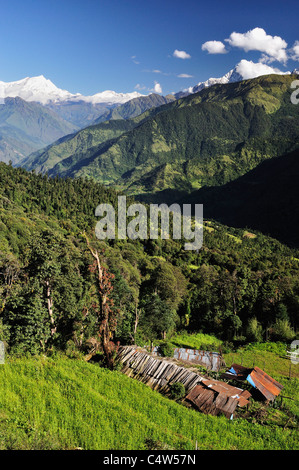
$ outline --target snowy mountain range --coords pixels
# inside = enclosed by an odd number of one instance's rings
[[[46,106],[59,109],[63,105],[74,105],[79,104],[104,107],[109,108],[117,106],[136,98],[145,96],[136,91],[129,93],[118,93],[112,90],[108,90],[88,96],[83,95],[79,93],[73,93],[59,88],[50,80],[41,75],[34,77],[29,77],[13,82],[4,82],[0,81],[0,98],[11,97],[19,97],[28,102],[34,101]],[[217,84],[225,84],[239,81],[273,73],[284,74],[290,74],[291,72],[284,72],[263,63],[255,63],[243,59],[235,67],[223,76],[219,78],[210,78],[193,86],[173,94],[177,98],[201,91],[204,88]],[[298,74],[298,68],[291,73]],[[66,118],[66,116],[61,117]]]
[[[6,97],[19,97],[26,101],[30,102],[34,101],[47,106],[61,105],[63,103],[70,103],[77,104],[81,102],[93,105],[103,105],[107,107],[111,107],[123,104],[135,98],[145,96],[136,91],[129,93],[118,93],[112,90],[108,90],[88,96],[83,95],[79,93],[73,93],[59,88],[50,80],[41,75],[34,77],[29,77],[13,82],[4,82],[0,81],[0,99]],[[259,76],[273,73],[284,74],[290,74],[291,72],[284,72],[263,63],[255,63],[243,59],[235,67],[223,76],[219,78],[210,78],[194,86],[178,92],[174,94],[176,98],[201,91],[204,88],[217,84],[224,84],[258,77]],[[291,73],[298,74],[298,68]]]
[[[27,77],[18,81],[10,82],[7,83],[0,81],[0,91],[3,97],[19,97],[26,101],[30,102],[34,101],[44,105],[48,105],[54,103],[69,102],[69,101],[77,103],[81,101],[93,104],[104,104],[109,105],[122,104],[134,98],[136,98],[143,95],[137,92],[127,93],[118,93],[108,90],[89,96],[85,96],[79,93],[74,94],[56,87],[51,80],[47,79],[42,75],[34,77]]]
[[[131,93],[118,93],[114,91],[108,90],[89,96],[85,96],[79,93],[74,93],[58,88],[53,82],[42,75],[34,77],[30,77],[7,83],[0,80],[0,161],[17,160],[51,143],[55,140],[79,129],[109,119],[128,119],[139,114],[152,107],[156,107],[171,101],[200,91],[205,88],[218,84],[226,84],[273,73],[288,74],[292,72],[283,72],[265,64],[242,60],[231,70],[220,78],[210,78],[192,87],[165,97],[155,94],[143,95],[135,91]],[[298,68],[291,73],[298,74]]]

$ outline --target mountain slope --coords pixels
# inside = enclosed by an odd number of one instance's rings
[[[167,104],[173,101],[173,97],[163,97],[159,95],[152,94],[147,97],[136,98],[110,111],[96,120],[94,124],[83,129],[73,134],[62,138],[45,148],[33,153],[21,161],[19,165],[30,171],[34,169],[39,172],[45,173],[52,170],[55,165],[58,165],[55,170],[60,172],[69,168],[67,167],[79,164],[100,150],[99,146],[105,142],[107,147],[111,140],[130,130],[154,116],[166,108]]]
[[[115,120],[110,122],[108,121],[92,126],[85,128],[74,134],[68,135],[62,138],[45,148],[33,153],[21,161],[19,165],[30,171],[34,169],[38,172],[45,173],[51,171],[55,165],[62,171],[67,169],[68,160],[71,156],[72,161],[85,159],[89,153],[94,154],[102,143],[118,137],[123,133],[132,129],[135,125],[133,121],[119,120]]]
[[[34,151],[51,143],[64,135],[74,132],[77,128],[73,125],[59,117],[54,112],[35,102],[29,103],[18,97],[14,98],[5,98],[4,103],[0,105],[0,160],[8,162],[10,159],[13,163],[17,163],[20,159]]]
[[[114,185],[135,194],[145,193],[150,194],[169,189],[189,192],[205,185],[221,185],[238,177],[257,166],[261,161],[293,150],[298,146],[299,126],[299,107],[293,105],[290,100],[292,75],[269,75],[245,81],[209,87],[196,94],[175,101],[149,111],[134,119],[138,126],[114,140],[103,145],[93,153],[89,152],[88,158],[81,159],[69,157],[64,169],[54,166],[48,174],[74,177],[83,176]]]
[[[175,100],[175,97],[172,95],[167,95],[166,97],[153,93],[148,96],[144,96],[133,99],[117,107],[105,112],[105,113],[95,120],[94,124],[96,124],[107,120],[118,119],[130,119],[142,114],[149,109],[158,107],[168,103]]]
[[[183,199],[181,203],[195,204],[200,202],[204,207],[204,217],[214,219],[230,226],[239,227],[247,227],[251,229],[260,231],[293,246],[299,247],[299,217],[298,200],[299,192],[298,188],[299,172],[299,149],[288,154],[265,161],[243,176],[221,187],[203,188],[193,193],[188,197]]]

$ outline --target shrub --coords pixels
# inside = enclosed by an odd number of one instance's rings
[[[172,357],[173,355],[173,347],[170,343],[166,342],[159,344],[159,354],[160,354],[164,357]]]
[[[248,324],[246,331],[246,335],[248,340],[251,342],[261,342],[262,340],[262,327],[261,325],[255,317],[249,319]]]
[[[186,391],[184,386],[182,383],[178,382],[179,383],[173,383],[170,387],[170,398],[177,400],[178,400],[184,397],[186,393]]]
[[[288,320],[282,319],[278,319],[273,326],[271,334],[272,339],[276,340],[277,341],[287,341],[291,340],[295,338],[295,333],[290,324]]]

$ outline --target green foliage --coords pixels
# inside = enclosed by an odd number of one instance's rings
[[[274,340],[286,342],[287,341],[291,341],[295,339],[296,335],[288,320],[286,319],[277,319],[275,323],[272,328],[271,335]]]
[[[186,332],[181,332],[176,334],[170,339],[171,343],[176,347],[182,348],[202,350],[212,350],[217,351],[220,347],[223,342],[214,336],[206,334],[200,333],[195,333],[189,334]]]
[[[244,230],[232,229],[211,221],[204,224],[204,247],[197,252],[185,251],[179,240],[113,240],[109,242],[95,240],[93,233],[96,222],[94,211],[99,202],[107,202],[117,208],[117,193],[91,181],[53,178],[29,173],[0,163],[0,316],[9,347],[37,352],[53,348],[69,349],[71,342],[80,354],[88,352],[89,338],[95,338],[97,333],[97,316],[94,306],[97,301],[96,279],[88,269],[93,260],[82,234],[86,230],[95,247],[102,253],[104,266],[114,275],[112,296],[118,315],[114,340],[127,344],[139,339],[145,341],[166,340],[183,328],[195,333],[194,342],[178,340],[178,346],[202,349],[219,349],[217,340],[196,337],[199,331],[206,335],[215,335],[223,342],[242,336],[253,340],[247,330],[249,319],[255,318],[261,327],[264,340],[277,320],[288,320],[293,330],[297,329],[299,289],[297,252],[257,232],[253,237],[244,236]],[[30,328],[31,322],[36,322],[36,328]]]
[[[285,355],[287,347],[287,344],[282,342],[272,342],[270,341],[265,343],[261,342],[249,343],[248,346],[247,344],[245,349],[249,351],[266,351],[271,352],[278,355]]]
[[[262,338],[262,327],[255,317],[249,319],[247,328],[246,333],[247,337],[249,341],[257,342],[261,342]]]
[[[164,357],[173,357],[173,353],[174,349],[171,343],[167,342],[163,342],[159,344],[158,351],[159,349],[159,354]]]
[[[216,85],[198,93],[147,111],[139,116],[127,121],[128,129],[116,138],[107,137],[105,142],[95,146],[89,145],[89,135],[98,130],[90,127],[85,134],[79,133],[72,140],[76,142],[79,135],[83,137],[84,152],[59,152],[64,143],[48,150],[43,155],[37,156],[31,167],[43,172],[48,167],[51,176],[87,177],[108,184],[113,184],[127,190],[130,194],[151,195],[160,192],[160,200],[164,202],[168,193],[178,199],[179,195],[206,186],[218,186],[233,180],[251,170],[263,161],[294,150],[297,146],[299,131],[298,122],[298,108],[290,103],[290,87],[292,76],[275,75],[224,85]],[[60,153],[59,161],[51,163],[51,154]],[[116,121],[111,120],[108,124],[109,129]],[[134,105],[130,102],[125,106],[129,107]],[[71,139],[67,145],[74,145]],[[117,113],[119,108],[112,112]]]
[[[180,382],[176,382],[176,383],[171,384],[170,389],[170,398],[177,400],[179,400],[185,396],[186,392],[185,386],[181,383]]]
[[[174,331],[176,324],[177,317],[176,310],[170,307],[165,300],[161,299],[159,295],[154,292],[154,293],[144,296],[141,301],[141,305],[142,315],[140,321],[140,325],[146,338],[152,341],[157,338],[161,339],[166,337],[167,333],[170,333]]]

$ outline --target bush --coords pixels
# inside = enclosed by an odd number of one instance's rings
[[[286,351],[287,345],[286,343],[280,342],[272,342],[268,341],[270,342],[260,343],[251,343],[247,345],[246,346],[245,350],[250,351],[265,351],[280,355],[284,355]]]
[[[177,400],[178,400],[184,397],[186,393],[186,391],[184,386],[182,383],[178,382],[179,383],[173,383],[170,387],[170,398]]]
[[[251,342],[261,342],[262,340],[262,327],[261,325],[255,317],[249,319],[248,324],[246,331],[246,335],[248,340]]]
[[[273,326],[271,333],[272,340],[273,339],[277,341],[286,341],[293,340],[295,337],[295,333],[290,324],[288,320],[282,319],[278,319]]]
[[[164,357],[173,357],[173,347],[170,343],[166,342],[160,344],[158,350],[160,355]]]

